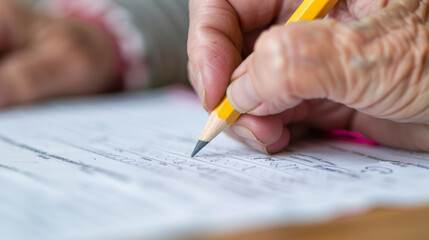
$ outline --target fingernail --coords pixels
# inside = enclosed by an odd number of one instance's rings
[[[257,138],[251,130],[247,128],[242,126],[235,125],[232,127],[232,131],[237,135],[248,140],[254,141],[255,142],[259,144],[259,145],[266,146],[266,144],[262,142],[262,141]]]
[[[269,154],[266,149],[266,146],[264,145],[262,145],[258,142],[251,140],[245,140],[244,142],[251,147],[259,151],[264,153]]]
[[[268,146],[266,147],[265,147],[264,151],[265,153],[270,155],[276,152],[277,151],[279,151],[272,146]]]
[[[199,95],[203,108],[207,110],[206,101],[206,90],[203,84],[201,72],[198,70],[196,71],[197,87],[198,95]]]
[[[236,80],[231,83],[227,90],[227,96],[231,105],[238,111],[241,113],[245,113],[250,111],[254,109],[261,104],[261,100],[256,95],[254,91],[247,73],[242,76]]]
[[[206,90],[204,86],[203,88],[201,98],[201,103],[203,108],[207,111],[209,111],[208,107],[207,109],[206,98]]]
[[[243,138],[244,138],[244,143],[245,143],[253,148],[262,152],[269,155],[270,153],[267,144],[266,144],[257,138],[251,130],[245,127],[237,125],[233,125],[232,130],[235,134]]]

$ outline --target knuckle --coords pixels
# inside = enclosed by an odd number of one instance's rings
[[[421,96],[426,96],[429,88],[427,79],[429,63],[429,38],[426,15],[406,8],[400,5],[396,5],[375,16],[366,18],[357,24],[350,24],[351,35],[342,34],[343,37],[338,39],[341,44],[342,56],[345,60],[346,77],[349,89],[346,104],[353,107],[378,117],[391,119],[397,121],[414,122],[425,121],[428,117],[421,114],[427,108],[425,104],[421,104]]]
[[[255,88],[260,92],[260,97],[266,96],[265,98],[279,91],[279,85],[285,84],[286,75],[290,73],[287,70],[290,62],[287,49],[289,49],[288,45],[281,36],[281,29],[277,27],[274,27],[263,33],[256,43],[255,48],[254,59],[251,64],[251,68],[249,68],[249,74],[253,76]]]
[[[354,104],[360,99],[370,82],[368,78],[364,76],[366,74],[379,62],[379,54],[375,51],[366,51],[366,46],[370,41],[366,41],[362,32],[368,31],[365,29],[358,29],[361,27],[355,26],[352,23],[347,25],[343,24],[338,24],[336,30],[336,34],[333,35],[333,42],[335,43],[332,47],[335,51],[335,63],[336,69],[330,77],[333,81],[331,82],[341,91],[336,91],[331,97],[335,100],[340,101],[346,104]]]
[[[283,31],[278,27],[274,27],[262,33],[261,36],[256,43],[255,48],[255,53],[262,57],[266,59],[260,63],[265,63],[265,67],[269,67],[271,68],[276,67],[280,69],[285,65],[287,59],[284,53],[286,52],[287,45],[287,41],[283,41],[282,35]],[[276,61],[281,61],[282,64],[276,64],[275,65]]]
[[[255,66],[257,70],[254,77],[264,79],[264,84],[257,87],[264,91],[261,95],[269,96],[273,93],[277,93],[281,97],[279,100],[287,103],[295,99],[319,97],[325,97],[327,94],[325,88],[327,78],[332,78],[331,73],[327,67],[329,63],[336,59],[332,57],[332,34],[328,29],[319,23],[314,24],[304,23],[298,23],[296,24],[291,24],[286,28],[279,27],[271,29],[262,35],[256,45]]]
[[[412,38],[406,37],[412,41],[409,41],[400,53],[396,54],[397,57],[401,56],[399,61],[392,65],[392,67],[385,71],[387,76],[385,85],[394,86],[394,91],[390,94],[399,96],[395,104],[393,104],[389,110],[385,110],[383,114],[391,118],[414,122],[428,121],[428,117],[426,113],[427,105],[424,99],[428,96],[429,89],[428,72],[427,70],[429,66],[429,35],[427,29],[422,25],[416,25],[411,33],[409,33]],[[404,94],[398,94],[401,90]],[[387,90],[389,88],[385,86]]]

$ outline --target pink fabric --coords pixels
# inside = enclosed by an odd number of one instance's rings
[[[345,130],[341,129],[331,129],[325,132],[326,137],[336,140],[351,142],[355,143],[368,145],[377,146],[380,144],[376,142],[366,138],[358,132]]]

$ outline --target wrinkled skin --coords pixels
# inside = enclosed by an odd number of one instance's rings
[[[108,90],[114,86],[115,65],[113,49],[108,38],[101,32],[87,24],[65,18],[51,18],[45,15],[36,13],[11,1],[0,1],[0,49],[1,53],[0,72],[0,109],[9,106],[37,101],[59,96],[89,94]]]
[[[292,0],[247,1],[233,0],[214,1],[208,0],[190,0],[191,23],[188,46],[189,62],[188,66],[192,83],[207,110],[213,109],[227,90],[227,95],[234,107],[244,114],[232,128],[231,134],[239,140],[267,153],[278,153],[290,142],[290,127],[292,123],[320,129],[339,128],[359,131],[367,137],[385,145],[407,149],[429,151],[429,39],[428,0],[352,0],[340,1],[331,13],[329,20],[301,21],[285,26],[272,26],[284,23],[300,2]],[[255,49],[251,55],[249,49]]]

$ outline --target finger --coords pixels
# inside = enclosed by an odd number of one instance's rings
[[[4,61],[0,68],[0,98],[3,105],[10,105],[27,103],[61,94],[69,87],[72,87],[71,92],[76,86],[65,86],[67,81],[64,78],[60,73],[65,71],[64,62],[59,60],[62,58],[56,58],[45,52],[40,52],[37,50],[32,50],[13,54]]]
[[[353,18],[359,19],[376,14],[382,9],[388,6],[396,4],[405,5],[409,10],[417,9],[420,1],[418,0],[385,0],[381,1],[367,0],[346,0],[347,9]]]
[[[275,153],[284,149],[287,145],[289,141],[289,134],[288,130],[284,128],[283,122],[281,117],[282,116],[278,115],[259,117],[248,115],[243,115],[230,129],[230,135],[237,140],[242,142],[254,148],[255,149],[265,153]]]
[[[199,95],[203,108],[207,111],[209,111],[209,109],[207,109],[205,99],[205,88],[202,82],[201,71],[200,73],[199,69],[196,69],[196,66],[189,61],[188,61],[187,65],[188,77],[191,84],[194,89]]]
[[[334,18],[339,21],[344,22],[348,22],[356,20],[356,18],[351,14],[348,6],[346,2],[347,1],[339,1],[329,13],[328,12],[328,17],[333,18]]]
[[[225,93],[226,88],[229,84],[231,75],[235,69],[242,61],[241,55],[243,44],[243,33],[250,32],[268,25],[276,18],[280,9],[284,8],[288,9],[293,7],[297,4],[285,4],[296,1],[263,1],[253,0],[244,2],[235,0],[233,1],[209,1],[191,0],[189,4],[190,8],[190,25],[188,45],[188,52],[190,63],[190,67],[193,71],[192,75],[201,76],[201,78],[196,78],[193,83],[200,97],[208,109],[213,109],[219,102]]]
[[[59,96],[64,96],[85,94],[100,91],[103,87],[106,79],[102,80],[96,68],[103,65],[103,60],[100,60],[96,66],[92,64],[93,60],[80,50],[72,43],[65,40],[56,39],[53,35],[51,40],[45,40],[43,44],[35,45],[30,48],[15,52],[7,57],[0,65],[0,102],[0,106],[27,103]]]
[[[282,120],[284,125],[288,125],[294,123],[301,122],[305,121],[308,117],[310,113],[310,110],[311,106],[308,102],[304,102],[293,108],[287,110],[281,113]]]
[[[360,113],[356,113],[352,123],[351,129],[359,132],[366,137],[379,143],[387,146],[400,148],[417,151],[429,151],[429,125],[423,124],[399,123],[383,119],[379,119]]]
[[[241,60],[240,54],[242,45],[242,38],[237,14],[227,1],[198,1],[196,0],[189,3],[190,9],[190,26],[188,42],[188,52],[190,65],[194,72],[193,75],[200,76],[194,84],[202,101],[207,106],[204,108],[213,109],[221,99],[233,70],[237,67]]]
[[[326,100],[311,100],[303,103],[303,104],[307,103],[307,113],[308,113],[303,121],[308,124],[313,128],[321,130],[326,130],[335,128],[340,129],[349,129],[354,115],[356,111],[341,104]]]
[[[239,111],[259,115],[275,114],[298,105],[305,99],[326,98],[346,105],[377,117],[386,118],[402,121],[429,121],[428,107],[426,103],[428,96],[421,91],[428,86],[419,80],[425,72],[425,62],[426,44],[429,40],[426,28],[421,22],[421,17],[416,14],[416,9],[410,9],[407,5],[392,4],[374,16],[366,18],[360,22],[340,23],[332,20],[294,23],[285,28],[275,27],[257,41],[255,53],[248,65],[248,73],[232,83],[227,92],[231,104]]]
[[[265,149],[267,154],[273,154],[278,153],[284,150],[288,145],[291,140],[291,134],[288,128],[287,127],[283,127],[280,137],[275,143],[268,145]]]
[[[0,106],[2,107],[15,104],[31,102],[40,97],[41,93],[41,85],[37,84],[37,80],[45,79],[44,73],[50,66],[51,61],[47,62],[42,58],[46,58],[46,54],[35,53],[35,51],[19,51],[21,52],[16,52],[3,61],[0,67]],[[37,66],[38,64],[43,62],[47,65],[42,67],[43,72]],[[40,62],[36,60],[38,59],[42,60]],[[58,63],[54,62],[52,63],[56,64]]]
[[[327,97],[327,93],[323,92],[325,83],[321,79],[331,79],[338,76],[332,74],[326,67],[325,60],[335,66],[339,66],[338,59],[332,56],[331,44],[332,38],[331,30],[332,21],[328,22],[315,21],[313,22],[305,22],[293,23],[286,27],[274,27],[260,37],[254,51],[247,64],[247,72],[231,83],[227,93],[229,99],[234,108],[241,112],[259,115],[277,114],[297,105],[305,98]],[[324,47],[320,47],[323,43]]]

